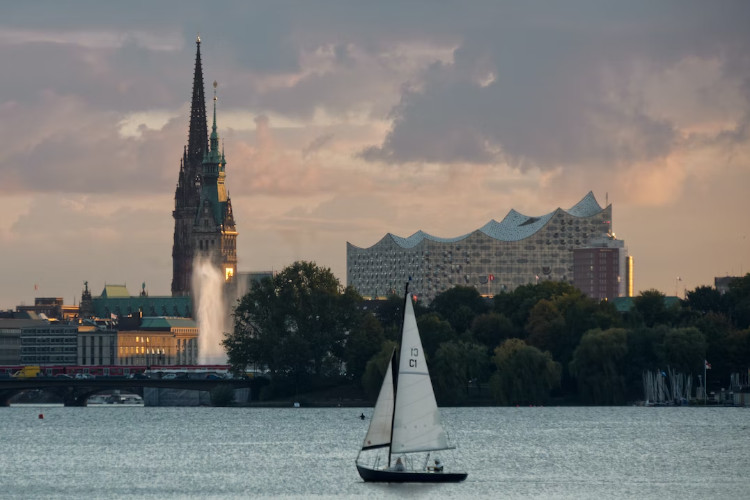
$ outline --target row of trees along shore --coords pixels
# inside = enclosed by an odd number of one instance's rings
[[[694,377],[696,388],[707,359],[712,366],[708,382],[709,393],[728,385],[731,373],[747,374],[750,363],[750,273],[731,282],[725,295],[706,285],[687,292],[684,300],[665,301],[665,295],[656,290],[645,291],[634,297],[632,310],[621,314],[611,302],[593,300],[568,283],[548,281],[523,286],[486,300],[475,288],[456,286],[438,295],[427,307],[417,299],[415,311],[438,402],[442,405],[525,405],[568,404],[621,405],[644,399],[643,373],[670,371]],[[270,383],[261,394],[261,399],[269,400],[325,391],[331,396],[376,398],[390,353],[399,337],[403,296],[395,294],[381,301],[366,301],[351,287],[344,288],[329,269],[299,260],[272,277],[256,283],[234,308],[234,330],[225,334],[224,344],[232,368],[239,372],[250,368],[269,373]]]

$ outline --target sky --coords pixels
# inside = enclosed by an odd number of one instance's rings
[[[601,205],[613,204],[613,229],[635,259],[635,293],[654,288],[670,296],[713,284],[714,277],[750,273],[750,28],[750,3],[743,1],[439,1],[217,1],[179,0],[108,2],[71,0],[0,3],[0,244],[0,311],[34,303],[34,297],[63,297],[66,304],[78,303],[85,281],[95,296],[108,284],[125,284],[134,295],[145,282],[149,295],[170,295],[174,196],[182,152],[187,140],[196,38],[199,34],[209,117],[213,81],[217,81],[217,122],[227,161],[227,182],[238,230],[238,271],[279,270],[301,259],[328,268],[346,285],[346,242],[368,248],[389,232],[404,238],[419,230],[441,237],[457,237],[503,217],[512,209],[533,217],[573,206],[591,190]]]

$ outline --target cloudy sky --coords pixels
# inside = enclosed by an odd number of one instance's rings
[[[33,303],[34,296],[60,296],[68,303],[78,302],[85,280],[97,295],[105,284],[126,284],[134,294],[144,281],[151,295],[170,294],[174,192],[188,124],[196,35],[200,33],[207,97],[218,80],[218,123],[227,158],[227,181],[239,230],[239,271],[278,270],[301,258],[329,268],[345,283],[346,241],[367,248],[388,232],[407,237],[419,229],[444,238],[466,234],[514,209],[531,216],[571,207],[589,191],[613,205],[613,228],[635,258],[636,291],[655,288],[669,295],[713,283],[713,277],[750,272],[750,28],[750,3],[743,1],[443,1],[157,1],[100,2],[94,1],[3,2],[0,11],[0,310]]]

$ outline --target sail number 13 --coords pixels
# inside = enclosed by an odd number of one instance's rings
[[[413,368],[417,367],[417,358],[419,354],[419,352],[418,348],[414,347],[412,347],[410,353],[411,357],[409,360],[409,366]]]

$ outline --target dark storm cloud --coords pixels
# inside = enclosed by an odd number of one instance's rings
[[[155,108],[176,112],[190,97],[196,33],[201,32],[204,76],[208,93],[213,80],[220,81],[220,109],[250,108],[256,114],[266,113],[310,120],[319,108],[338,117],[366,109],[375,114],[395,104],[399,84],[404,88],[390,115],[392,126],[384,141],[361,152],[365,159],[391,162],[508,163],[552,168],[560,165],[615,166],[666,156],[681,136],[674,123],[649,111],[631,80],[634,68],[660,70],[688,57],[721,59],[725,77],[745,82],[745,91],[750,94],[747,22],[750,3],[722,2],[720,8],[705,2],[471,2],[382,2],[356,5],[339,2],[223,2],[215,4],[176,1],[115,3],[74,1],[61,6],[60,2],[12,3],[5,7],[0,32],[45,31],[84,38],[92,32],[114,33],[116,43],[111,46],[69,42],[0,43],[0,61],[11,70],[0,73],[1,102],[18,107],[15,113],[0,107],[6,133],[29,116],[40,116],[38,124],[26,123],[21,135],[39,139],[0,155],[0,173],[23,183],[34,181],[43,189],[80,189],[63,172],[87,172],[91,186],[126,186],[140,181],[145,171],[175,170],[186,136],[187,118],[184,112],[162,132],[148,131],[137,140],[118,136],[116,127],[125,114]],[[383,56],[393,45],[413,43],[457,46],[452,63],[434,62],[419,69],[399,70]],[[300,76],[300,55],[322,47],[332,47],[331,67]],[[56,119],[68,122],[49,131],[38,102],[54,107],[53,99],[85,101],[85,106],[59,109]],[[297,77],[293,84],[259,86],[259,78],[291,74]],[[120,162],[125,166],[107,175],[99,165]],[[92,113],[90,122],[77,113]],[[69,168],[51,171],[62,162]],[[132,164],[147,161],[141,170]],[[154,158],[168,162],[154,166]],[[113,174],[119,182],[106,182]],[[28,166],[19,173],[16,165]]]
[[[408,88],[393,111],[393,126],[382,145],[365,149],[360,155],[366,159],[393,162],[481,162],[506,160],[514,164],[530,163],[543,168],[577,164],[614,166],[665,156],[678,140],[674,124],[649,113],[636,89],[631,88],[631,73],[640,66],[657,72],[688,57],[721,58],[728,66],[730,53],[750,49],[747,25],[749,4],[728,2],[720,4],[692,3],[606,3],[565,2],[538,9],[536,3],[526,8],[505,10],[500,4],[495,15],[482,28],[467,32],[459,48],[455,51],[453,64],[437,64],[427,71],[416,89]],[[728,76],[748,81],[748,64],[734,64]]]

